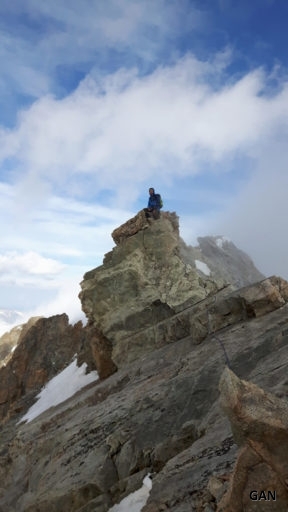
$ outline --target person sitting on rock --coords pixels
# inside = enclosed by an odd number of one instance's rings
[[[160,194],[155,194],[155,192],[154,188],[150,187],[149,190],[149,196],[148,207],[144,209],[145,214],[146,218],[153,217],[155,220],[160,218],[160,210],[162,206],[161,202],[161,198]]]

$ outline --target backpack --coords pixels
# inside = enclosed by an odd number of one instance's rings
[[[163,201],[160,194],[156,193],[158,194],[155,194],[155,195],[157,198],[160,210],[163,206]]]

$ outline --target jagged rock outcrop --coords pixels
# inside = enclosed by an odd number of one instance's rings
[[[221,289],[224,285],[223,279],[213,280],[206,276],[200,276],[196,269],[185,263],[181,257],[180,250],[179,224],[177,215],[165,211],[157,221],[150,221],[148,229],[143,229],[148,224],[144,214],[140,212],[132,221],[132,229],[129,221],[112,233],[118,244],[112,251],[105,255],[103,265],[85,274],[84,279],[81,284],[82,290],[79,296],[85,313],[91,325],[95,324],[112,342],[119,352],[128,337],[149,326],[157,325],[161,321],[170,317]],[[140,343],[146,343],[145,337]],[[142,220],[146,225],[141,224]]]
[[[288,508],[288,403],[272,394],[265,392],[254,384],[239,379],[233,372],[226,368],[221,378],[220,385],[220,402],[230,421],[235,440],[242,448],[238,456],[231,480],[229,490],[222,499],[217,509],[218,512],[252,512],[264,509],[259,502],[256,506],[255,502],[269,501],[269,511],[286,512]]]
[[[22,327],[17,345],[4,366],[0,370],[0,420],[19,411],[28,406],[46,382],[52,378],[70,363],[74,355],[78,355],[79,364],[85,361],[90,369],[96,369],[95,358],[96,353],[100,377],[107,374],[109,351],[109,342],[105,343],[105,354],[101,348],[103,340],[95,330],[87,332],[80,322],[71,327],[67,314],[63,314],[47,318],[34,318]],[[110,361],[109,372],[112,374],[114,365]],[[98,346],[100,350],[96,351]]]
[[[163,212],[159,220],[147,222],[143,210],[132,219],[115,230],[112,235],[118,245],[105,256],[102,266],[86,273],[81,284],[82,290],[79,296],[82,303],[82,307],[91,325],[96,325],[108,338],[113,344],[112,359],[118,367],[131,361],[142,354],[185,336],[193,335],[194,343],[198,343],[208,335],[210,322],[216,328],[230,324],[246,316],[258,315],[262,306],[265,311],[265,297],[268,297],[269,309],[273,303],[270,294],[277,293],[277,284],[269,280],[265,280],[251,291],[241,288],[242,292],[231,295],[231,291],[236,290],[236,279],[246,283],[263,277],[257,270],[248,256],[241,252],[230,242],[214,237],[201,238],[199,250],[187,247],[179,235],[179,222],[175,213]],[[213,277],[206,275],[197,269],[195,262],[202,249],[201,256],[212,266],[211,262],[215,260]],[[232,285],[221,277],[221,269],[227,263],[225,278],[231,278]],[[217,320],[213,319],[212,309],[216,310]],[[250,304],[249,293],[257,305]],[[228,295],[230,299],[222,299]],[[217,299],[217,305],[213,304]]]
[[[83,352],[78,356],[78,360],[80,363],[90,361],[90,370],[95,364],[100,379],[104,379],[113,374],[118,369],[112,359],[112,344],[101,331],[94,326],[88,326],[84,328],[84,332],[86,343],[86,349],[84,353]],[[91,362],[90,351],[92,356],[92,360]]]
[[[134,360],[147,352],[189,336],[193,344],[199,344],[210,334],[215,333],[224,328],[255,317],[259,317],[279,308],[288,301],[288,283],[275,275],[258,283],[231,292],[228,286],[211,296],[206,298],[176,314],[150,326],[143,328],[115,344],[112,354],[113,361],[120,367]]]
[[[96,326],[83,326],[81,321],[71,326],[67,314],[62,314],[47,318],[39,317],[33,317],[26,323],[14,328],[8,333],[2,337],[7,351],[7,345],[10,349],[8,355],[1,361],[0,374],[0,420],[7,418],[31,404],[35,397],[43,386],[69,364],[76,354],[79,367],[85,362],[89,371],[96,369],[100,379],[106,378],[117,370],[116,366],[111,357],[112,351],[112,344]]]
[[[112,505],[140,486],[145,475],[153,472],[153,486],[143,512],[215,512],[217,507],[230,505],[237,482],[237,465],[242,464],[228,421],[220,406],[219,381],[228,362],[236,377],[227,370],[222,379],[222,394],[240,442],[258,449],[258,440],[250,436],[250,432],[266,432],[258,416],[249,410],[261,397],[255,400],[254,387],[242,382],[248,380],[280,397],[287,395],[288,319],[288,282],[274,276],[238,289],[203,273],[183,256],[177,216],[167,213],[147,227],[139,223],[135,232],[135,221],[114,231],[117,246],[105,256],[103,265],[85,275],[80,296],[89,321],[89,326],[69,326],[67,318],[40,319],[27,333],[15,350],[9,363],[11,380],[0,369],[0,383],[14,391],[2,405],[7,418],[1,427],[0,448],[0,512],[90,512],[107,512]],[[102,380],[91,383],[66,401],[44,412],[29,423],[18,423],[30,406],[29,389],[32,397],[45,372],[45,380],[56,374],[51,362],[57,357],[57,371],[69,362],[76,351],[79,363],[85,362],[102,374]],[[269,441],[274,454],[269,461],[278,465],[282,424],[270,422],[268,432],[273,423],[279,446]],[[257,468],[255,482],[261,484],[259,459],[253,458]],[[26,354],[21,364],[20,346],[26,340]],[[249,453],[243,456],[247,469],[251,459]],[[273,403],[268,411],[278,414]],[[42,344],[41,357],[35,355]],[[268,453],[263,443],[263,458]],[[12,377],[14,371],[23,377]],[[281,464],[281,475],[287,474]],[[248,475],[253,481],[253,468]],[[270,478],[267,466],[265,475]]]
[[[184,242],[181,247],[181,252],[182,256],[186,262],[194,266],[198,266],[201,272],[201,263],[207,264],[207,272],[209,272],[210,277],[216,279],[221,277],[223,279],[235,288],[240,288],[261,280],[265,279],[265,276],[257,269],[249,256],[244,252],[235,246],[232,241],[223,236],[207,236],[198,238],[198,247],[187,246]]]
[[[140,486],[144,475],[149,471],[154,473],[152,491],[143,512],[159,512],[165,510],[180,512],[214,510],[227,490],[237,455],[238,449],[233,440],[229,423],[223,414],[219,404],[218,384],[225,365],[225,358],[219,340],[228,354],[231,367],[239,377],[252,381],[281,395],[287,391],[286,360],[288,356],[288,304],[281,305],[279,300],[278,308],[259,316],[243,319],[217,331],[217,341],[211,334],[196,346],[191,336],[166,345],[142,356],[122,368],[105,380],[91,384],[66,402],[48,410],[28,424],[14,425],[22,414],[6,423],[1,432],[1,468],[0,511],[39,512],[65,510],[72,512],[88,511],[107,512],[110,506]],[[284,363],[279,365],[279,356]]]
[[[31,317],[25,324],[21,324],[13,328],[8,332],[3,334],[0,338],[0,367],[7,364],[11,358],[14,351],[17,345],[21,340],[28,330],[37,322],[40,317]]]
[[[114,230],[111,235],[114,242],[118,245],[126,239],[134,235],[141,230],[147,228],[150,224],[149,219],[147,219],[145,215],[144,210],[140,210],[134,217],[130,219],[125,223]]]

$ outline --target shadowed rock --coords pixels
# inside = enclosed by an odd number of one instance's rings
[[[234,433],[242,451],[238,454],[229,423],[220,407],[218,384],[225,365],[225,352],[229,358],[230,366],[242,379],[251,380],[280,396],[287,396],[288,324],[288,282],[274,276],[249,285],[251,265],[246,272],[242,257],[237,278],[238,259],[223,240],[209,242],[205,257],[203,248],[196,248],[192,260],[190,249],[181,241],[177,215],[162,211],[160,220],[150,222],[148,227],[131,222],[116,232],[116,247],[105,256],[103,265],[85,274],[80,295],[89,323],[85,328],[81,323],[70,326],[66,314],[40,320],[23,337],[11,357],[6,369],[0,371],[2,401],[1,410],[6,419],[1,425],[0,448],[0,510],[4,512],[93,512],[107,512],[112,505],[141,486],[147,472],[153,473],[153,487],[143,512],[215,512],[218,504],[227,512],[271,510],[286,511],[286,432],[287,414],[283,402],[265,393],[226,370],[222,382],[222,402],[231,418]],[[90,370],[97,368],[101,379],[90,384],[65,401],[44,411],[27,424],[17,423],[27,411],[40,387],[67,366],[77,351],[78,364],[87,363]],[[244,493],[254,485],[275,486],[277,503],[252,502]],[[221,266],[229,259],[228,275],[236,274],[231,286],[221,276]],[[206,275],[194,262],[201,259],[209,265],[212,274]],[[235,283],[242,272],[245,288],[235,289]],[[212,259],[217,256],[217,272],[213,270]]]
[[[39,318],[29,322],[23,327],[16,347],[6,364],[0,368],[0,419],[6,418],[26,408],[33,400],[36,395],[47,382],[69,365],[75,355],[77,355],[78,364],[86,363],[89,370],[97,369],[100,379],[105,378],[117,369],[111,358],[111,342],[96,328],[83,327],[82,322],[78,322],[73,326],[69,324],[69,320],[66,314],[45,318]]]
[[[100,379],[104,379],[108,377],[118,369],[112,360],[112,345],[110,341],[95,327],[86,327],[85,331],[91,347],[92,354]]]
[[[13,328],[8,332],[3,334],[0,338],[0,367],[7,364],[11,358],[16,347],[18,343],[20,343],[26,333],[41,317],[40,316],[36,317],[32,317],[25,323],[17,326]]]

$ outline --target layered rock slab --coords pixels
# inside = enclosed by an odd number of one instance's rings
[[[196,345],[202,342],[209,335],[216,334],[223,329],[241,322],[248,321],[253,318],[262,316],[283,306],[288,300],[288,283],[275,275],[258,283],[231,292],[229,287],[225,287],[213,295],[153,325],[142,329],[120,340],[113,348],[112,356],[115,363],[119,366],[132,361],[149,351],[154,350],[168,343],[172,343],[185,337],[190,337],[192,344]]]
[[[222,497],[227,491],[238,452],[232,438],[230,426],[221,413],[219,400],[215,398],[209,412],[201,422],[199,428],[205,428],[205,434],[177,456],[169,460],[162,470],[153,480],[153,486],[149,500],[142,512],[159,512],[165,510],[173,510],[173,512],[206,511],[215,511]],[[272,390],[279,396],[287,396],[286,362],[288,342],[287,317],[287,304],[282,307],[262,317],[252,319],[248,322],[242,322],[238,325],[224,329],[218,336],[228,353],[231,367],[242,379],[250,379],[267,389]],[[269,503],[250,501],[250,508],[236,509],[236,503],[243,503],[235,493],[229,504],[229,512],[241,510],[241,512],[270,510]],[[251,463],[249,467],[250,484],[265,484],[258,478],[263,468],[258,466],[259,474]],[[213,390],[214,375],[224,363],[224,356],[223,363],[210,368],[211,385]],[[215,339],[215,345],[211,346],[208,358],[212,358],[212,351],[222,351]],[[278,418],[278,401],[273,397],[275,419]],[[197,359],[201,367],[198,350],[205,346],[209,348],[206,341],[195,350],[198,354]],[[234,414],[239,415],[241,423],[241,404]],[[281,450],[281,441],[278,435],[278,443],[277,450]],[[207,358],[206,371],[209,375],[209,363]],[[276,501],[272,510],[278,510]],[[279,495],[279,506],[281,494],[277,484]],[[211,389],[207,378],[206,386]],[[279,508],[282,512],[288,508]]]
[[[117,234],[116,238],[118,244],[111,252],[105,255],[103,265],[85,274],[84,279],[81,284],[82,291],[79,296],[85,313],[91,325],[95,325],[110,339],[114,346],[120,340],[148,326],[152,326],[212,294],[225,285],[222,279],[216,281],[206,276],[200,276],[196,269],[184,262],[181,256],[178,217],[168,212],[164,212],[159,220],[151,221],[147,229],[137,227],[138,231],[127,234],[128,226],[117,228]]]
[[[140,486],[144,475],[149,471],[154,473],[152,492],[146,506],[146,512],[169,510],[175,512],[203,511],[209,507],[214,511],[227,487],[226,475],[231,473],[237,456],[237,447],[233,441],[229,424],[220,409],[218,384],[225,365],[225,358],[220,344],[211,335],[196,346],[190,337],[166,345],[142,356],[102,382],[90,385],[65,403],[45,412],[29,424],[16,426],[11,419],[2,429],[0,450],[1,462],[0,509],[4,512],[41,512],[63,510],[79,512],[86,507],[98,512],[107,512],[110,506]],[[287,380],[286,362],[288,355],[288,326],[287,303],[268,313],[245,319],[219,330],[217,335],[227,352],[233,371],[242,378],[249,379],[278,393],[285,393]]]
[[[272,288],[277,296],[275,278],[265,280],[255,289],[242,288],[243,294],[231,296],[229,301],[221,300],[242,284],[248,284],[263,277],[248,256],[222,237],[204,237],[200,239],[199,248],[194,248],[186,245],[179,235],[179,219],[175,213],[162,212],[159,220],[146,219],[144,211],[140,211],[137,215],[113,231],[112,236],[117,246],[104,256],[103,265],[86,273],[81,284],[82,291],[79,295],[83,309],[88,319],[89,325],[96,326],[112,343],[112,359],[118,367],[148,351],[186,336],[192,335],[195,343],[202,341],[211,330],[209,323],[213,322],[213,330],[247,317],[260,314],[260,310],[265,308],[265,301],[272,302],[268,308],[279,307],[271,298]],[[197,257],[207,262],[213,270],[210,275],[206,275],[199,268]],[[212,303],[209,298],[219,302],[214,308],[216,314],[212,314]],[[261,293],[264,303],[261,307]]]
[[[217,512],[251,512],[264,510],[269,500],[269,511],[286,512],[288,508],[288,403],[272,394],[264,391],[254,384],[240,379],[230,370],[226,368],[221,378],[220,385],[220,402],[230,421],[235,440],[242,448],[237,458],[229,489],[217,508]]]
[[[225,362],[223,346],[228,354],[231,367],[241,378],[252,379],[257,383],[285,394],[288,325],[287,320],[287,283],[276,276],[238,291],[223,288],[207,277],[203,276],[179,255],[179,236],[176,216],[169,215],[134,233],[123,233],[116,248],[105,256],[103,266],[90,273],[83,289],[85,306],[90,313],[88,331],[97,357],[101,355],[106,379],[79,392],[71,399],[44,413],[29,424],[17,426],[12,417],[1,430],[0,509],[4,512],[51,512],[60,510],[106,512],[110,506],[140,486],[144,475],[149,471],[154,472],[154,483],[145,511],[201,512],[214,511],[226,490],[237,453],[228,422],[220,411],[218,384]],[[131,317],[124,307],[123,300],[129,301],[129,284],[139,292],[134,297],[136,304],[141,304],[140,312]],[[168,279],[174,268],[176,280],[170,303],[160,300],[159,291],[169,297],[170,283],[166,292],[161,275]],[[132,272],[125,277],[125,268],[134,270],[140,266],[142,279],[154,279],[142,288],[131,279]],[[193,297],[194,287],[185,272],[197,272],[200,297]],[[110,289],[103,302],[97,286],[104,274]],[[110,377],[110,355],[115,355],[118,346],[119,371]],[[172,271],[164,273],[172,257],[174,262]],[[120,267],[123,279],[113,281]],[[182,279],[183,289],[177,289],[177,279]],[[83,363],[90,357],[81,350]]]

